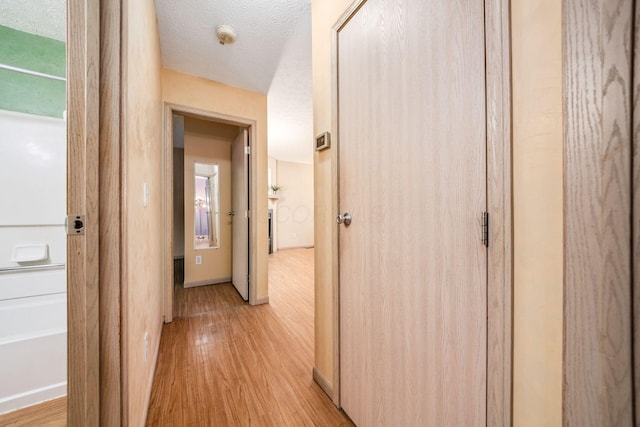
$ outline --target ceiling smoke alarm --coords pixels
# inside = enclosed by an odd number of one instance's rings
[[[237,39],[237,35],[235,31],[231,26],[225,25],[220,25],[216,27],[216,33],[218,38],[221,45],[230,44],[234,43]]]

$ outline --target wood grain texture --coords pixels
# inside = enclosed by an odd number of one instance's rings
[[[121,229],[121,245],[123,249],[121,268],[122,321],[121,334],[122,351],[123,425],[141,425],[145,420],[152,384],[156,358],[159,346],[162,327],[163,303],[160,285],[163,275],[163,249],[159,239],[162,234],[163,215],[162,182],[162,67],[155,6],[152,0],[126,1],[122,3],[121,44],[122,95],[121,114],[122,120],[121,141],[122,176]],[[143,190],[146,183],[148,192],[147,205],[143,204]]]
[[[486,209],[485,20],[484,1],[466,1],[464,8],[449,2],[398,0],[368,0],[338,32],[339,160],[339,182],[340,212],[348,212],[354,217],[350,227],[340,226],[340,338],[341,406],[358,425],[486,426],[487,254],[479,239],[481,213]]]
[[[341,385],[340,302],[340,257],[339,228],[335,223],[335,215],[339,214],[340,202],[340,174],[339,151],[339,66],[338,47],[339,31],[367,0],[354,0],[346,9],[332,28],[331,35],[331,130],[335,139],[334,147],[331,151],[331,187],[337,190],[331,192],[330,200],[332,209],[328,221],[331,225],[331,274],[332,316],[331,320],[333,345],[332,360],[333,370],[332,399],[337,406],[342,407],[341,398]],[[317,283],[325,279],[324,272],[317,272],[316,282],[317,290],[321,284]],[[322,248],[323,241],[317,236],[319,228],[316,224],[316,247]],[[316,347],[320,346],[322,337],[316,336]],[[320,335],[322,331],[322,326],[316,326],[316,334]],[[316,221],[321,221],[323,216],[316,212]],[[316,187],[316,201],[321,198]],[[323,259],[318,259],[315,263],[327,262]],[[315,322],[318,325],[322,320]]]
[[[230,282],[222,284],[217,284],[188,288],[184,288],[182,285],[176,284],[174,294],[176,309],[176,318],[183,318],[206,313],[230,308],[237,305],[237,291],[232,287],[227,286]]]
[[[510,425],[512,408],[512,238],[511,195],[511,131],[510,110],[511,106],[510,55],[510,9],[508,0],[495,0],[485,2],[487,73],[487,204],[491,213],[490,244],[488,255],[488,334],[487,425]],[[332,133],[338,135],[338,101],[337,80],[338,76],[337,43],[338,31],[362,5],[367,0],[356,0],[347,9],[334,26],[332,32],[331,78],[333,90],[331,91]],[[338,250],[337,226],[335,227],[335,243],[332,254],[334,268],[333,291],[334,334],[333,339],[334,356],[333,397],[335,404],[340,405],[339,323]],[[332,181],[338,183],[338,149],[331,151],[333,168]],[[338,193],[333,191],[334,206],[338,205]]]
[[[304,350],[306,360],[313,360],[313,328],[314,272],[314,249],[304,249],[291,249],[281,250],[269,256],[269,281],[271,286],[270,299],[270,305],[281,320],[289,333]]]
[[[176,320],[164,327],[163,335],[147,425],[199,425],[203,426],[248,425],[280,426],[289,425],[347,426],[354,425],[333,404],[311,377],[312,360],[313,250],[298,249],[280,252],[270,257],[270,271],[277,273],[270,277],[271,304],[252,307],[244,303],[231,284],[210,286],[214,295],[224,301],[211,311]],[[197,290],[188,288],[187,293]]]
[[[512,334],[513,292],[512,177],[511,163],[512,159],[511,89],[510,0],[493,0],[485,2],[485,25],[487,121],[487,209],[490,214],[490,229],[488,253],[487,314],[487,426],[512,426],[512,376],[513,364],[512,355],[513,347]]]
[[[121,199],[120,134],[120,101],[121,97],[120,64],[121,47],[120,43],[121,7],[120,2],[100,2],[101,31],[100,46],[100,119],[99,186],[100,274],[100,325],[100,418],[102,426],[117,426],[122,424],[122,399],[120,331],[121,301],[121,262],[120,207]]]
[[[100,394],[99,287],[99,193],[98,189],[99,139],[99,112],[100,2],[96,0],[68,0],[67,5],[67,109],[68,166],[67,177],[67,213],[85,215],[85,235],[68,236],[67,243],[68,324],[68,408],[69,426],[98,425],[100,416]]]
[[[632,262],[633,292],[633,325],[634,334],[633,338],[634,372],[635,421],[636,425],[640,419],[640,374],[640,247],[640,2],[634,2],[634,25],[633,81],[634,85],[633,92],[632,169]]]
[[[632,33],[633,2],[629,0],[603,1],[565,0],[563,10],[565,149],[565,247],[563,424],[570,426],[633,426],[631,325],[630,204],[631,105]]]
[[[5,414],[0,415],[0,426],[7,427],[29,427],[33,426],[52,427],[67,427],[67,397],[62,397]]]

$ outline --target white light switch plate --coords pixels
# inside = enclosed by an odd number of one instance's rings
[[[148,185],[149,184],[145,183],[143,185],[143,206],[146,207],[148,206],[148,195],[149,197]]]

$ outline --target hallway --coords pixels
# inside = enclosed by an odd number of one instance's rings
[[[352,425],[345,415],[340,412],[312,379],[313,353],[313,249],[294,249],[277,252],[269,257],[270,304],[252,307],[244,303],[231,285],[226,284],[180,290],[175,294],[179,314],[189,314],[164,325],[146,425],[155,426],[300,426],[304,425],[333,426]]]

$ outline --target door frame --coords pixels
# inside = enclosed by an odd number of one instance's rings
[[[254,210],[258,203],[257,197],[258,193],[255,170],[256,150],[255,146],[257,139],[255,120],[220,113],[167,102],[165,101],[163,119],[163,216],[163,256],[164,262],[163,271],[164,323],[170,323],[174,317],[174,294],[173,243],[174,239],[173,232],[173,125],[172,114],[180,114],[204,120],[244,127],[248,128],[249,136],[250,158],[248,163],[249,173],[249,211]],[[249,215],[249,305],[256,305],[262,303],[256,299],[257,291],[257,275],[256,270],[258,253],[252,248],[257,240],[257,232],[258,228],[257,215]]]
[[[513,312],[512,301],[513,285],[512,234],[511,105],[510,7],[508,0],[485,0],[486,101],[487,185],[487,208],[492,223],[489,231],[487,296],[487,426],[506,426],[512,424],[512,320]],[[333,267],[332,271],[333,295],[333,381],[332,396],[335,404],[340,407],[340,325],[339,250],[338,227],[334,227],[332,238]],[[331,99],[332,113],[331,130],[337,144],[341,144],[338,137],[338,33],[368,0],[355,0],[332,28]],[[339,158],[336,146],[332,150],[332,187],[337,189],[339,182]],[[333,192],[332,203],[337,214],[339,205],[339,190]]]
[[[121,100],[121,35],[122,5],[121,1],[67,0],[67,180],[67,214],[85,215],[85,235],[67,236],[67,313],[68,317],[67,358],[67,422],[69,426],[119,424],[124,418],[122,381],[126,372],[122,359],[120,335],[121,323],[121,303],[122,253],[120,243],[122,235],[120,206],[122,195],[122,183],[120,150]]]

